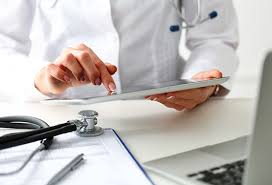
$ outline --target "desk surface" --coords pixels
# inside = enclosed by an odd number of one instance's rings
[[[28,115],[40,118],[52,125],[65,122],[68,120],[77,118],[77,114],[80,110],[87,109],[92,109],[99,112],[99,125],[105,128],[114,128],[120,135],[140,162],[145,162],[180,153],[201,147],[218,143],[249,134],[251,129],[252,119],[254,115],[254,99],[212,99],[203,105],[192,111],[179,112],[166,108],[158,103],[154,102],[141,100],[135,101],[119,101],[80,106],[52,106],[41,104],[19,103],[0,103],[0,116],[15,115]],[[155,181],[161,184],[166,184],[158,177],[153,176]]]

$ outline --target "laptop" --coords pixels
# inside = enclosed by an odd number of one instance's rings
[[[251,136],[243,137],[223,143],[198,149],[173,156],[145,163],[148,169],[152,169],[161,174],[170,174],[173,180],[185,185],[272,185],[272,97],[272,52],[269,52],[266,57],[263,65],[263,69],[255,115],[254,130]]]

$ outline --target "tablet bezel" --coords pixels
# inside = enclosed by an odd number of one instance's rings
[[[193,89],[205,87],[210,86],[219,85],[224,83],[229,80],[230,77],[222,77],[222,78],[206,80],[197,81],[193,81],[189,80],[189,82],[185,84],[176,85],[174,86],[170,86],[153,89],[144,90],[124,93],[111,95],[107,96],[100,96],[87,98],[69,99],[57,99],[57,98],[42,100],[41,102],[46,104],[59,105],[61,104],[66,105],[81,105],[92,104],[96,103],[103,102],[118,100],[132,99],[135,98],[139,99],[139,96],[143,98],[150,95],[166,93],[179,91]]]

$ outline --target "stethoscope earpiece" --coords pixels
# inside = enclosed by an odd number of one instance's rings
[[[217,17],[218,16],[218,12],[216,11],[212,11],[209,15],[210,19],[213,19]]]
[[[169,28],[171,32],[176,32],[180,31],[180,26],[178,25],[171,25],[170,28]]]

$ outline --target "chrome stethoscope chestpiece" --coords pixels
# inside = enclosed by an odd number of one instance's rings
[[[80,117],[81,124],[80,125],[77,129],[76,134],[82,137],[92,137],[101,135],[104,132],[102,128],[98,126],[96,126],[97,124],[97,120],[98,114],[96,111],[90,110],[83,110],[78,113]]]

